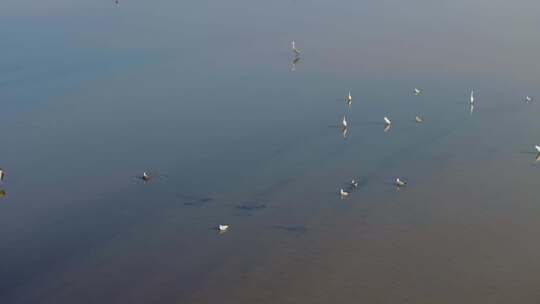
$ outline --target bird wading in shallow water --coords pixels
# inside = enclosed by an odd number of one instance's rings
[[[348,127],[348,123],[346,119],[346,116],[343,116],[343,118],[341,124],[343,128],[347,128]]]
[[[399,178],[396,178],[395,183],[396,186],[399,187],[405,187],[407,184],[407,182]]]
[[[301,51],[297,48],[296,48],[294,39],[292,42],[291,40],[291,46],[292,46],[291,48],[295,56],[296,56],[300,55]]]
[[[230,226],[228,225],[223,225],[221,224],[217,226],[217,230],[221,233],[223,233],[227,231],[228,231]]]
[[[149,181],[150,181],[151,177],[147,172],[143,172],[143,173],[141,177],[142,180],[146,182]]]

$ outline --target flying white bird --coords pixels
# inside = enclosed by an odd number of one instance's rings
[[[0,181],[4,181],[3,180],[5,176],[5,171],[4,173],[3,169],[0,168]]]
[[[401,178],[396,178],[395,182],[396,186],[401,187],[407,186],[405,185],[407,184],[406,181],[399,179]]]
[[[224,232],[228,231],[229,227],[229,225],[220,225],[222,224],[218,225],[217,230],[220,232]]]
[[[525,99],[527,103],[533,102],[531,101],[533,100],[532,97],[528,96],[527,95]]]
[[[423,120],[420,116],[416,116],[415,119],[416,122],[418,123],[422,123],[423,121]]]
[[[348,197],[349,193],[350,192],[345,191],[344,189],[340,189],[340,194],[341,198],[345,198]]]
[[[351,93],[349,90],[348,97],[347,95],[346,100],[349,106],[350,106],[352,102],[352,98]]]
[[[474,92],[475,91],[471,90],[470,98],[470,102],[471,104],[474,103]]]
[[[295,55],[300,55],[300,53],[301,53],[299,49],[295,47],[295,42],[293,41],[291,42],[292,48],[292,50]]]
[[[353,188],[357,188],[359,184],[359,183],[354,177],[351,182],[351,184]]]
[[[148,181],[152,178],[151,177],[147,172],[143,172],[142,177],[141,177],[144,181]]]
[[[389,118],[385,116],[383,119],[386,126],[387,125],[391,125],[391,122]]]
[[[414,95],[418,95],[421,94],[421,90],[417,88],[415,88],[413,89]]]
[[[540,152],[540,146],[539,145],[535,145],[535,149],[536,149],[539,154]]]
[[[346,116],[343,116],[342,122],[342,126],[343,128],[347,128],[348,124],[347,119],[346,121]]]

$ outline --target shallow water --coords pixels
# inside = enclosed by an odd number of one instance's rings
[[[244,1],[120,1],[119,7],[112,1],[7,1],[0,3],[1,32],[0,83],[3,130],[0,165],[7,173],[0,202],[0,303],[250,303],[538,303],[539,249],[536,240],[540,212],[535,194],[538,169],[532,147],[540,142],[539,105],[524,103],[525,95],[538,96],[538,3],[531,1],[456,1],[439,5],[428,1]],[[344,201],[337,194],[356,175],[361,186]],[[303,52],[292,72],[291,39]],[[351,127],[344,139],[337,126],[346,112]],[[398,191],[391,183],[396,176],[407,178],[409,186]],[[474,87],[477,102],[471,114],[467,96]],[[383,131],[382,117],[389,116],[394,124],[387,133]],[[148,170],[155,177],[146,184],[136,177]],[[219,235],[213,227],[227,222],[231,231]],[[345,95],[351,89],[353,104],[347,109]],[[423,125],[413,122],[418,113],[425,119]],[[414,86],[424,89],[419,97],[412,94]]]

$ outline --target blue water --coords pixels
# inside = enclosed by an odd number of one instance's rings
[[[540,212],[534,197],[538,175],[533,146],[540,143],[539,105],[524,103],[525,95],[537,96],[540,72],[537,12],[540,5],[533,1],[456,1],[445,3],[422,1],[174,1],[64,1],[5,1],[0,4],[0,50],[0,102],[2,106],[2,137],[0,165],[8,174],[0,187],[7,192],[0,200],[0,303],[230,303],[536,303],[540,248],[535,240]],[[361,185],[346,201],[339,198],[338,191],[357,176]],[[303,53],[292,71],[291,39]],[[391,183],[397,175],[408,179],[409,187],[398,191]],[[337,126],[346,113],[350,126],[345,139]],[[471,114],[467,99],[474,88],[477,102]],[[219,234],[214,229],[217,224],[231,224],[230,232]],[[383,116],[392,118],[393,128],[384,133]],[[154,176],[147,184],[138,178],[145,170]],[[347,108],[345,97],[351,89],[353,104]],[[411,93],[415,86],[424,89],[418,97]],[[424,117],[423,125],[413,122],[416,115]]]

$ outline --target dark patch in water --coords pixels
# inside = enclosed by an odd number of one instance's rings
[[[277,225],[273,226],[274,229],[281,230],[287,232],[303,234],[307,233],[307,228],[304,226],[285,225]]]
[[[256,203],[258,202],[252,201],[248,201],[250,202],[245,202],[238,205],[237,208],[237,209],[245,211],[254,211],[261,210],[266,208],[266,204]]]
[[[265,204],[259,203],[255,201],[248,201],[250,202],[245,202],[238,205],[236,207],[237,211],[238,210],[242,212],[237,215],[251,215],[255,212],[260,211],[266,208],[268,206]]]
[[[187,206],[200,206],[204,205],[213,201],[213,198],[209,197],[196,198],[190,197],[185,197],[180,199],[184,201],[184,205]]]

